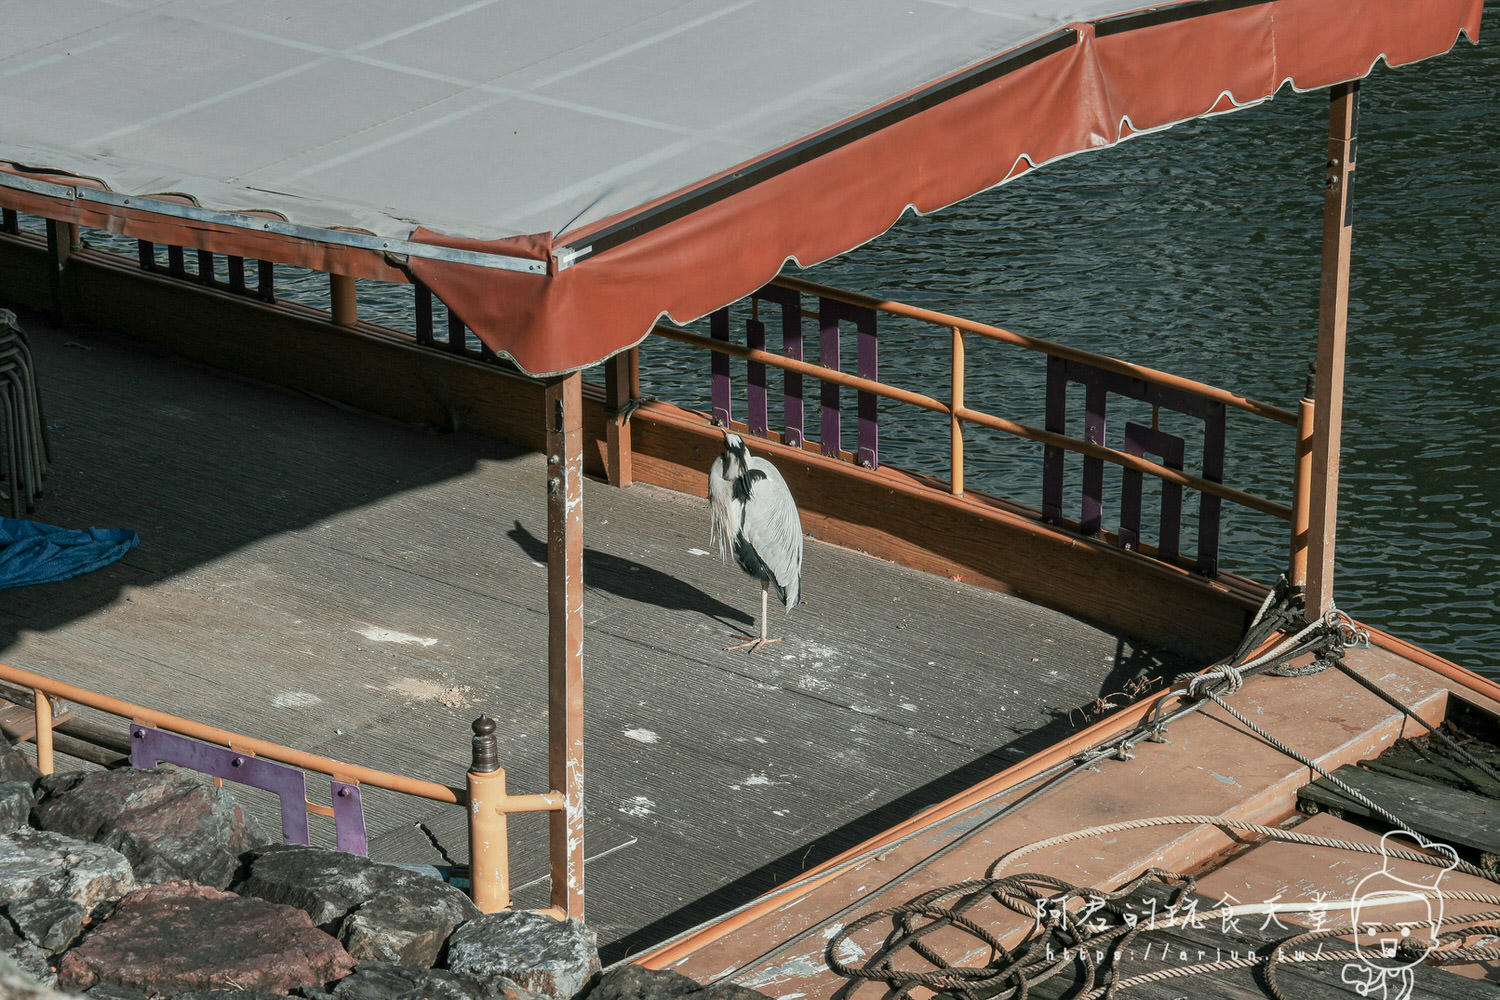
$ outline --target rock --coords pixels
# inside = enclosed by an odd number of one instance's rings
[[[371,963],[358,966],[354,973],[339,982],[330,994],[338,1000],[531,1000],[534,996],[511,983],[498,987],[487,986],[449,971],[437,969],[416,969],[388,963]]]
[[[529,991],[557,1000],[572,1000],[600,968],[595,937],[581,922],[571,919],[559,922],[543,915],[522,911],[504,911],[480,916],[463,924],[448,940],[447,968],[498,989],[506,979]]]
[[[92,1000],[151,1000],[146,994],[137,990],[111,983],[101,981],[82,995]]]
[[[297,845],[278,845],[256,853],[249,863],[248,874],[233,887],[241,894],[298,907],[308,913],[316,924],[339,937],[356,961],[395,962],[403,965],[429,967],[437,961],[445,941],[458,925],[479,915],[479,911],[463,892],[427,874],[341,852]]]
[[[402,892],[378,896],[352,912],[341,923],[337,937],[357,962],[388,962],[404,966],[428,968],[436,964],[444,945],[454,929],[473,914],[461,911],[447,899]]]
[[[171,995],[192,990],[220,989],[263,990],[280,994],[296,986],[322,984],[346,975],[354,964],[342,947],[327,934],[313,926],[306,912],[184,881],[175,881],[137,890],[122,899],[108,919],[90,931],[81,943],[62,955],[59,971],[63,986],[88,989],[101,979],[151,993]]]
[[[34,795],[31,783],[27,781],[8,780],[0,783],[0,834],[10,833],[21,827],[26,825],[34,800]]]
[[[23,940],[7,949],[6,953],[24,973],[39,984],[50,988],[57,986],[58,978],[48,960],[47,952],[28,941]]]
[[[237,869],[239,855],[265,842],[229,792],[198,775],[173,768],[160,767],[141,771],[127,768],[113,771],[69,772],[46,777],[38,783],[38,800],[32,811],[32,821],[38,827],[101,843],[120,851],[131,862],[139,881],[146,884],[184,878],[221,889],[230,883]]]
[[[67,949],[81,934],[87,911],[79,904],[69,899],[53,898],[42,898],[11,903],[5,910],[5,914],[25,938],[51,955]]]
[[[260,989],[246,990],[227,989],[229,990],[194,990],[175,995],[169,1000],[285,1000],[285,995]]]
[[[602,976],[587,996],[587,1000],[679,1000],[684,997],[693,1000],[769,1000],[766,994],[730,983],[720,983],[707,986],[671,970],[651,970],[637,965],[627,965],[614,969]]]
[[[135,886],[129,863],[120,853],[105,846],[87,842],[53,832],[22,828],[0,837],[0,903],[50,898],[67,898],[91,912],[99,905],[116,901]]]
[[[26,755],[17,746],[7,743],[0,746],[0,782],[21,781],[31,785],[41,777],[41,773]]]
[[[31,976],[9,955],[0,950],[0,996],[8,1000],[77,1000],[74,995],[60,993],[38,982]]]

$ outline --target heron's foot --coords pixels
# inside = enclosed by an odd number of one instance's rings
[[[749,653],[753,653],[762,647],[771,645],[783,641],[779,638],[772,638],[764,639],[758,638],[751,641],[728,647],[726,651],[733,651],[744,649]]]

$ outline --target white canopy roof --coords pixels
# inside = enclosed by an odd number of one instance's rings
[[[490,347],[536,375],[575,369],[639,341],[662,314],[686,321],[753,291],[792,258],[808,266],[876,237],[908,208],[931,212],[1063,155],[1110,145],[1135,133],[1265,100],[1285,84],[1310,89],[1362,78],[1382,58],[1395,65],[1447,52],[1460,33],[1477,36],[1482,0],[1183,0],[1140,9],[1130,0],[792,0],[0,0],[0,202],[42,215],[186,246],[431,286]]]
[[[274,210],[291,221],[405,238],[417,223],[451,234],[482,238],[575,229],[706,178],[947,74],[1070,23],[1120,10],[1122,0],[847,0],[835,3],[800,0],[425,0],[419,3],[358,0],[176,0],[11,0],[0,4],[0,158],[96,178],[119,193],[185,192],[205,208]]]

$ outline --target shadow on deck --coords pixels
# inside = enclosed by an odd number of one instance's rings
[[[121,564],[63,583],[0,592],[0,660],[73,683],[324,755],[457,785],[468,763],[469,721],[482,710],[496,717],[511,790],[542,791],[546,772],[544,459],[478,437],[426,433],[137,349],[105,334],[54,330],[28,315],[55,452],[54,472],[35,518],[60,525],[135,528],[143,541]],[[1177,671],[1151,651],[1053,610],[815,542],[806,551],[805,607],[771,622],[785,642],[752,656],[723,649],[753,622],[759,588],[709,555],[704,502],[642,484],[621,491],[590,481],[585,496],[585,619],[589,912],[608,959],[636,950],[744,901],[1059,739],[1084,718],[1071,712],[1143,675]],[[462,810],[367,789],[365,803],[374,857],[431,864],[467,855]],[[513,873],[521,906],[546,898],[544,819],[512,818]]]

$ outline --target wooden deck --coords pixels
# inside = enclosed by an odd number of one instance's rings
[[[118,565],[63,583],[0,592],[0,661],[117,696],[329,756],[456,785],[468,765],[470,721],[483,710],[497,717],[512,791],[542,791],[545,773],[545,518],[542,457],[464,434],[435,435],[142,351],[106,334],[52,330],[28,314],[57,461],[36,519],[63,525],[135,528],[143,541]],[[709,555],[704,502],[641,484],[621,491],[590,481],[585,494],[588,857],[589,914],[610,959],[656,941],[727,909],[1043,747],[1075,728],[1068,713],[1162,663],[1153,653],[1074,619],[1017,600],[819,543],[808,545],[803,608],[771,623],[786,641],[758,655],[724,652],[731,631],[750,628],[759,588]],[[462,811],[371,789],[364,798],[374,857],[431,863],[466,857]],[[513,868],[521,904],[543,904],[546,890],[543,821],[512,819]]]

